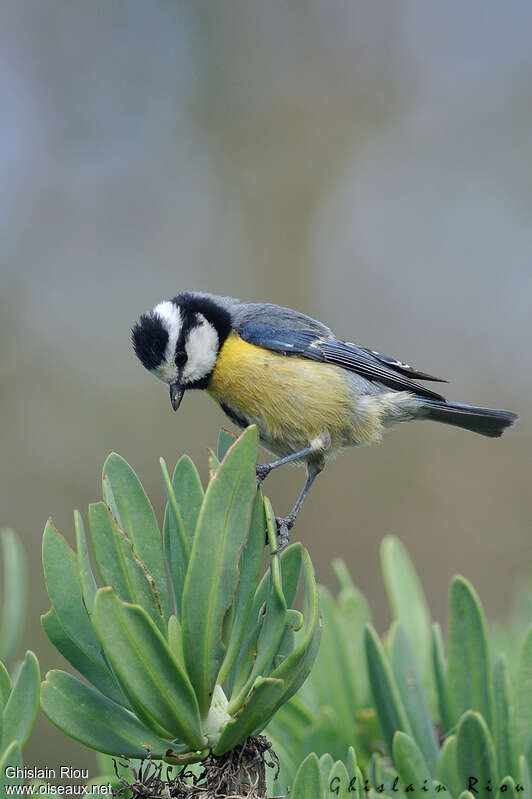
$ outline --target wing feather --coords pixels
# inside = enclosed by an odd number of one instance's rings
[[[435,379],[424,373],[418,372],[407,365],[353,344],[340,341],[331,336],[316,336],[316,332],[302,329],[296,330],[274,328],[260,324],[250,324],[241,328],[240,335],[245,341],[285,355],[297,355],[313,360],[336,365],[356,373],[373,382],[379,382],[395,391],[408,391],[422,397],[443,400],[441,395],[413,381],[411,377],[422,379]]]

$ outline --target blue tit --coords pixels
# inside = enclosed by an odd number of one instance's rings
[[[256,424],[263,446],[276,456],[276,460],[257,466],[257,479],[262,480],[275,468],[289,462],[304,464],[307,470],[306,482],[291,513],[281,521],[281,543],[285,544],[303,501],[313,482],[329,460],[345,447],[378,442],[385,430],[402,422],[424,419],[450,424],[490,437],[498,437],[519,418],[514,412],[448,402],[439,394],[416,381],[445,381],[418,370],[405,363],[358,345],[337,339],[326,325],[292,309],[268,303],[246,303],[233,298],[197,292],[186,292],[159,304],[142,316],[132,330],[132,342],[137,356],[145,368],[169,386],[172,408],[178,410],[185,391],[203,388],[213,397],[231,420],[240,427]]]

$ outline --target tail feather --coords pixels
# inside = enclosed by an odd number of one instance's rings
[[[425,411],[423,418],[459,427],[489,437],[500,437],[505,429],[513,425],[519,418],[515,412],[503,410],[477,407],[459,403],[427,399],[423,399],[423,407]]]

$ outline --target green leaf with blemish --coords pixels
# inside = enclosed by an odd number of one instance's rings
[[[141,562],[130,538],[119,526],[105,503],[100,502],[89,505],[89,528],[96,564],[104,586],[114,587],[121,599],[141,605],[163,632],[167,629],[162,614],[162,608],[157,587],[145,564]]]

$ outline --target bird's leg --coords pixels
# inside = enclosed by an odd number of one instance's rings
[[[256,466],[256,470],[257,484],[260,485],[269,474],[273,470],[281,466],[294,461],[302,459],[317,452],[315,446],[310,446],[301,450],[268,463],[258,464]]]
[[[271,462],[262,464],[257,464],[256,469],[257,485],[260,485],[273,469],[291,462],[303,459],[312,455],[316,456],[319,453],[323,453],[328,450],[331,444],[331,438],[329,432],[326,431],[313,439],[308,447]],[[323,467],[322,465],[316,473],[319,473]]]
[[[320,460],[322,461],[309,463],[307,469],[307,477],[303,488],[291,512],[286,517],[276,518],[278,529],[279,541],[277,549],[272,554],[278,553],[285,549],[289,543],[289,532],[293,527],[304,500],[317,476],[324,468],[324,460]]]

